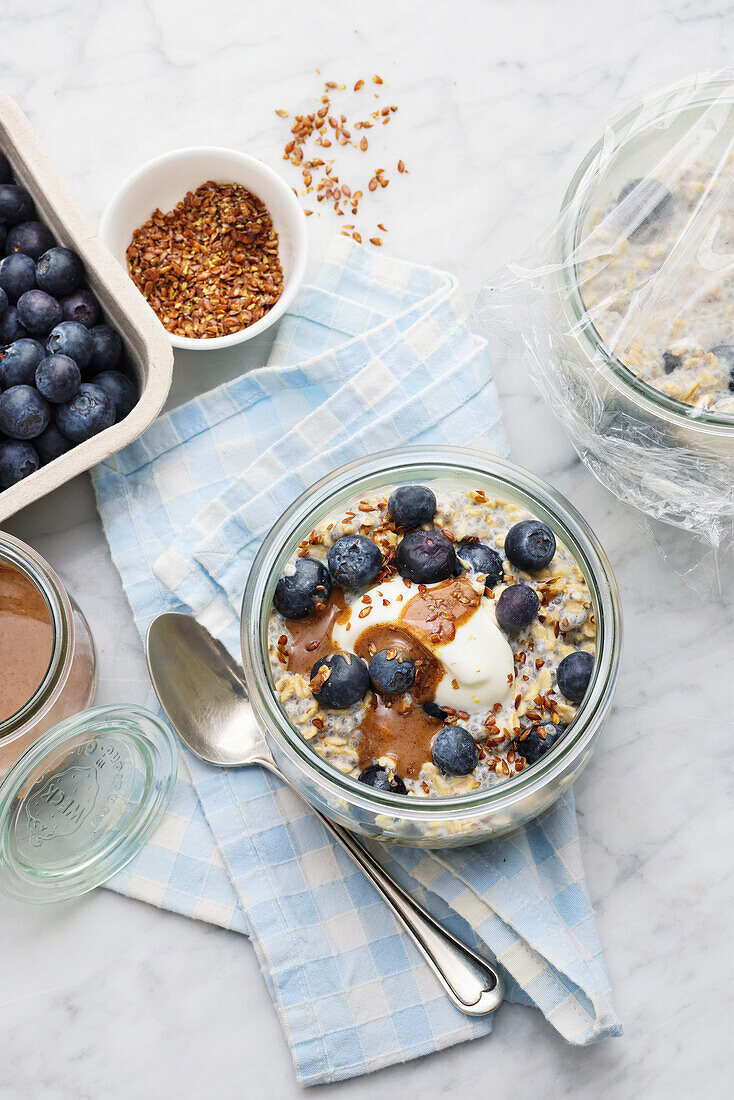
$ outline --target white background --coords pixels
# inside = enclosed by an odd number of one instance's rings
[[[379,73],[390,86],[383,99],[400,107],[360,166],[392,168],[401,157],[410,169],[365,207],[364,228],[382,220],[389,253],[454,270],[471,297],[500,264],[522,253],[552,218],[571,174],[602,123],[628,99],[692,71],[726,65],[734,46],[734,27],[728,0],[396,0],[365,3],[144,0],[8,0],[0,6],[1,85],[22,104],[86,214],[95,224],[110,194],[137,165],[162,151],[192,144],[224,144],[261,156],[297,182],[296,171],[279,159],[288,128],[274,108],[308,108],[323,78],[347,83]],[[582,467],[520,368],[502,372],[499,382],[514,458],[555,483],[587,516],[608,550],[619,579],[626,615],[626,645],[616,713],[577,791],[585,863],[625,1036],[593,1048],[572,1050],[533,1010],[504,1005],[490,1037],[358,1081],[314,1089],[312,1094],[358,1099],[400,1093],[401,1097],[721,1097],[731,1094],[733,854],[732,585],[724,577],[725,600],[703,598],[681,581],[631,519]],[[45,909],[0,902],[1,1097],[178,1098],[292,1097],[301,1091],[251,947],[244,938],[100,891],[77,902]],[[10,521],[8,528],[46,554],[88,613],[101,651],[101,702],[143,699],[145,671],[141,645],[103,538],[86,476]],[[267,340],[234,354],[177,355],[173,401],[264,361]],[[325,216],[309,219],[312,273],[336,222]]]

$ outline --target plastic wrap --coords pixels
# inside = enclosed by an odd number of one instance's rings
[[[511,265],[484,287],[477,304],[477,318],[497,360],[509,360],[515,369],[527,369],[561,421],[583,462],[617,497],[651,517],[690,531],[715,550],[731,544],[734,527],[734,72],[701,75],[648,97],[609,125],[573,177],[557,221],[526,258]]]

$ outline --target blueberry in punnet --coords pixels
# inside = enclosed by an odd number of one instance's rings
[[[504,579],[504,566],[502,556],[495,549],[480,542],[465,539],[456,544],[455,552],[460,564],[464,564],[470,572],[479,575],[485,575],[485,586],[491,589]]]
[[[54,423],[50,423],[43,433],[33,440],[33,445],[41,461],[44,465],[72,449],[73,444],[67,439],[62,434]]]
[[[554,534],[548,525],[538,520],[533,519],[519,522],[512,526],[506,536],[504,546],[505,555],[512,564],[528,572],[538,572],[550,563],[556,551],[556,542]]]
[[[104,390],[112,401],[115,408],[116,423],[125,418],[137,403],[137,390],[130,378],[118,371],[108,370],[99,373],[92,378],[92,382]]]
[[[78,322],[90,328],[96,325],[99,315],[99,307],[96,299],[90,291],[81,288],[60,301],[64,320]]]
[[[360,782],[370,786],[377,790],[403,795],[408,793],[402,779],[393,773],[392,777],[385,769],[378,765],[371,765],[362,771],[358,778]]]
[[[0,289],[0,315],[4,314],[7,310],[9,305],[9,301],[7,295],[4,290]]]
[[[367,666],[357,655],[349,653],[333,653],[316,661],[311,671],[310,689],[320,705],[330,708],[345,709],[364,698],[370,686],[369,676]]]
[[[46,336],[62,319],[61,307],[58,301],[39,289],[33,289],[23,293],[17,303],[18,318],[21,324],[32,334]]]
[[[115,415],[113,403],[102,389],[90,383],[82,383],[76,395],[69,401],[56,407],[56,423],[61,432],[69,439],[77,443],[85,441],[113,424]]]
[[[48,403],[36,389],[26,385],[18,385],[4,391],[0,396],[0,431],[9,438],[23,440],[33,439],[42,433],[50,422],[51,412]]]
[[[524,757],[528,765],[533,764],[555,744],[563,732],[563,727],[550,722],[533,725],[526,730],[514,741],[515,752]]]
[[[7,236],[7,230],[5,226],[0,223],[0,252],[4,252],[4,247]]]
[[[30,257],[35,261],[54,245],[54,238],[50,231],[43,223],[34,220],[15,225],[8,232],[4,250],[6,255],[21,253]]]
[[[10,304],[16,303],[23,293],[35,288],[35,264],[31,258],[23,254],[14,254],[4,258],[0,263],[0,285],[7,295]]]
[[[638,178],[627,183],[620,192],[617,199],[618,205],[628,199],[627,209],[625,211],[625,224],[628,239],[634,241],[646,241],[651,239],[664,225],[673,208],[673,193],[661,181],[649,178]]]
[[[94,353],[94,344],[89,330],[78,322],[62,321],[54,327],[47,338],[46,345],[49,352],[67,355],[75,361],[82,372],[91,364]]]
[[[448,712],[433,701],[427,701],[422,704],[423,711],[430,717],[438,720],[444,722],[448,716]]]
[[[328,555],[329,570],[334,582],[345,588],[357,588],[371,583],[376,579],[382,568],[383,562],[381,551],[371,539],[361,535],[346,535],[336,540],[330,549]]]
[[[425,531],[421,529],[408,531],[398,544],[395,557],[396,568],[401,576],[414,582],[427,584],[442,581],[455,575],[457,563],[453,545],[441,531]]]
[[[663,367],[666,375],[670,374],[681,366],[682,361],[682,357],[669,351],[665,351],[662,356],[663,360]]]
[[[12,173],[11,167],[7,157],[4,154],[0,153],[0,183],[5,183],[10,181]]]
[[[534,589],[528,585],[514,584],[504,589],[497,601],[495,611],[497,621],[501,628],[510,633],[516,632],[523,629],[529,625],[537,615],[540,607],[540,601]]]
[[[122,341],[118,333],[107,325],[101,324],[92,327],[89,331],[94,347],[91,369],[94,373],[116,369],[122,354]]]
[[[431,521],[436,511],[437,503],[435,495],[430,488],[420,485],[404,485],[395,489],[390,495],[388,501],[388,512],[396,526],[407,529],[414,528]]]
[[[479,751],[475,740],[467,730],[460,726],[446,726],[433,738],[432,751],[433,763],[444,773],[460,776],[470,774],[476,767],[479,761]]]
[[[59,246],[50,248],[41,254],[36,265],[36,282],[38,287],[58,299],[68,296],[78,289],[83,279],[83,267],[78,255],[68,248]]]
[[[415,682],[415,665],[412,660],[395,649],[385,649],[376,653],[372,658],[369,664],[369,676],[373,690],[380,695],[393,695],[408,692]]]
[[[11,183],[0,184],[0,220],[7,225],[13,225],[31,220],[34,212],[34,206],[31,196],[25,188]]]
[[[274,596],[274,603],[277,611],[287,619],[301,619],[324,609],[331,591],[331,580],[328,570],[320,561],[309,557],[297,558],[294,566],[279,579]]]
[[[713,347],[709,350],[728,367],[730,373],[729,376],[728,387],[731,392],[734,392],[734,345],[721,344]]]
[[[36,388],[50,403],[59,404],[70,401],[78,391],[81,384],[81,373],[75,361],[65,354],[52,354],[43,359],[36,370],[35,377]]]
[[[0,345],[6,345],[30,335],[28,331],[19,320],[18,315],[17,306],[11,304],[0,318]]]
[[[46,355],[46,350],[39,341],[29,338],[21,338],[0,350],[0,387],[7,388],[18,385],[33,385],[35,381],[35,372],[38,365]]]
[[[577,704],[581,702],[585,694],[589,684],[594,665],[594,658],[592,654],[579,650],[570,654],[561,661],[557,670],[557,678],[558,688],[566,699]]]
[[[25,441],[15,440],[3,440],[0,444],[0,487],[8,488],[33,473],[41,467],[39,457],[33,445]]]

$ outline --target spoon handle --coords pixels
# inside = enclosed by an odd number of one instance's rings
[[[500,1006],[504,994],[504,982],[500,973],[485,959],[473,951],[441,925],[396,882],[353,834],[330,820],[318,811],[314,810],[318,817],[365,874],[419,950],[455,1006],[466,1015],[481,1016],[490,1014]],[[285,778],[272,760],[264,755],[250,762],[261,764],[287,783]]]

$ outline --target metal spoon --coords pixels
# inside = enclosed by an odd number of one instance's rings
[[[250,705],[243,672],[220,643],[192,617],[177,613],[164,613],[152,622],[146,638],[146,655],[153,685],[165,714],[184,745],[205,762],[226,767],[261,765],[286,782],[276,765],[258,727]],[[392,879],[355,836],[314,810],[326,827],[361,868],[421,952],[455,1006],[468,1015],[481,1016],[493,1012],[503,1000],[504,984],[501,975],[486,961],[441,926]]]

